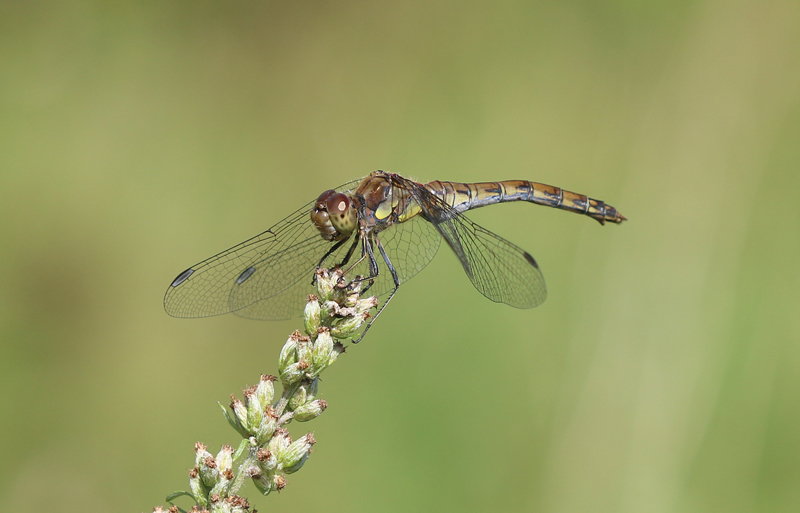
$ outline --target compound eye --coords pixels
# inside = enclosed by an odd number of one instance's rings
[[[345,214],[350,207],[351,202],[347,195],[340,193],[336,193],[327,197],[325,200],[326,209],[331,216],[339,216]]]
[[[315,208],[319,210],[324,209],[326,204],[327,199],[331,197],[332,195],[336,194],[336,190],[327,190],[320,195],[317,199],[315,203]]]

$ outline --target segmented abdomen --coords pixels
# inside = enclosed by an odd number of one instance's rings
[[[460,212],[502,202],[524,201],[570,211],[589,216],[603,224],[607,222],[620,223],[626,219],[613,207],[601,201],[556,187],[539,183],[521,180],[510,180],[498,182],[466,183],[436,181],[425,184],[426,188],[456,210]]]

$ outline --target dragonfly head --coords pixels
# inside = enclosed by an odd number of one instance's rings
[[[311,213],[311,219],[324,239],[330,241],[340,241],[349,238],[358,226],[357,214],[350,198],[345,194],[332,190],[328,190],[321,194],[316,201]]]

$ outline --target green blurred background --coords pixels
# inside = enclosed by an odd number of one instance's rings
[[[249,484],[244,493],[261,511],[787,512],[800,510],[800,43],[800,2],[738,0],[653,2],[568,0],[563,2],[44,2],[0,2],[0,384],[3,478],[0,489],[5,511],[148,511],[173,490],[185,489],[197,439],[217,448],[237,440],[214,404],[276,369],[277,351],[299,322],[254,322],[230,316],[187,321],[167,317],[161,298],[169,282],[186,267],[266,229],[326,189],[381,168],[422,180],[531,179],[605,199],[631,219],[623,225],[602,227],[590,219],[526,204],[497,206],[470,217],[534,253],[547,277],[550,299],[536,310],[517,310],[489,302],[476,292],[446,247],[426,270],[406,284],[365,340],[328,371],[321,391],[330,409],[313,423],[290,426],[296,436],[311,428],[317,439],[316,452],[283,492],[262,499]]]

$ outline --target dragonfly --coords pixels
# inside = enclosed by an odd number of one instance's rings
[[[586,215],[600,222],[618,224],[626,220],[615,208],[599,200],[553,186],[522,180],[475,183],[440,181],[421,183],[393,173],[378,171],[326,192],[262,233],[205,260],[180,273],[168,287],[164,300],[165,312],[174,317],[193,318],[232,313],[242,317],[263,320],[280,320],[297,316],[306,301],[317,269],[338,266],[368,284],[364,290],[386,298],[366,329],[386,307],[401,285],[421,271],[434,258],[443,240],[450,247],[476,289],[490,300],[519,308],[533,308],[546,300],[547,290],[542,272],[531,254],[505,239],[468,219],[464,212],[497,203],[524,201]]]

